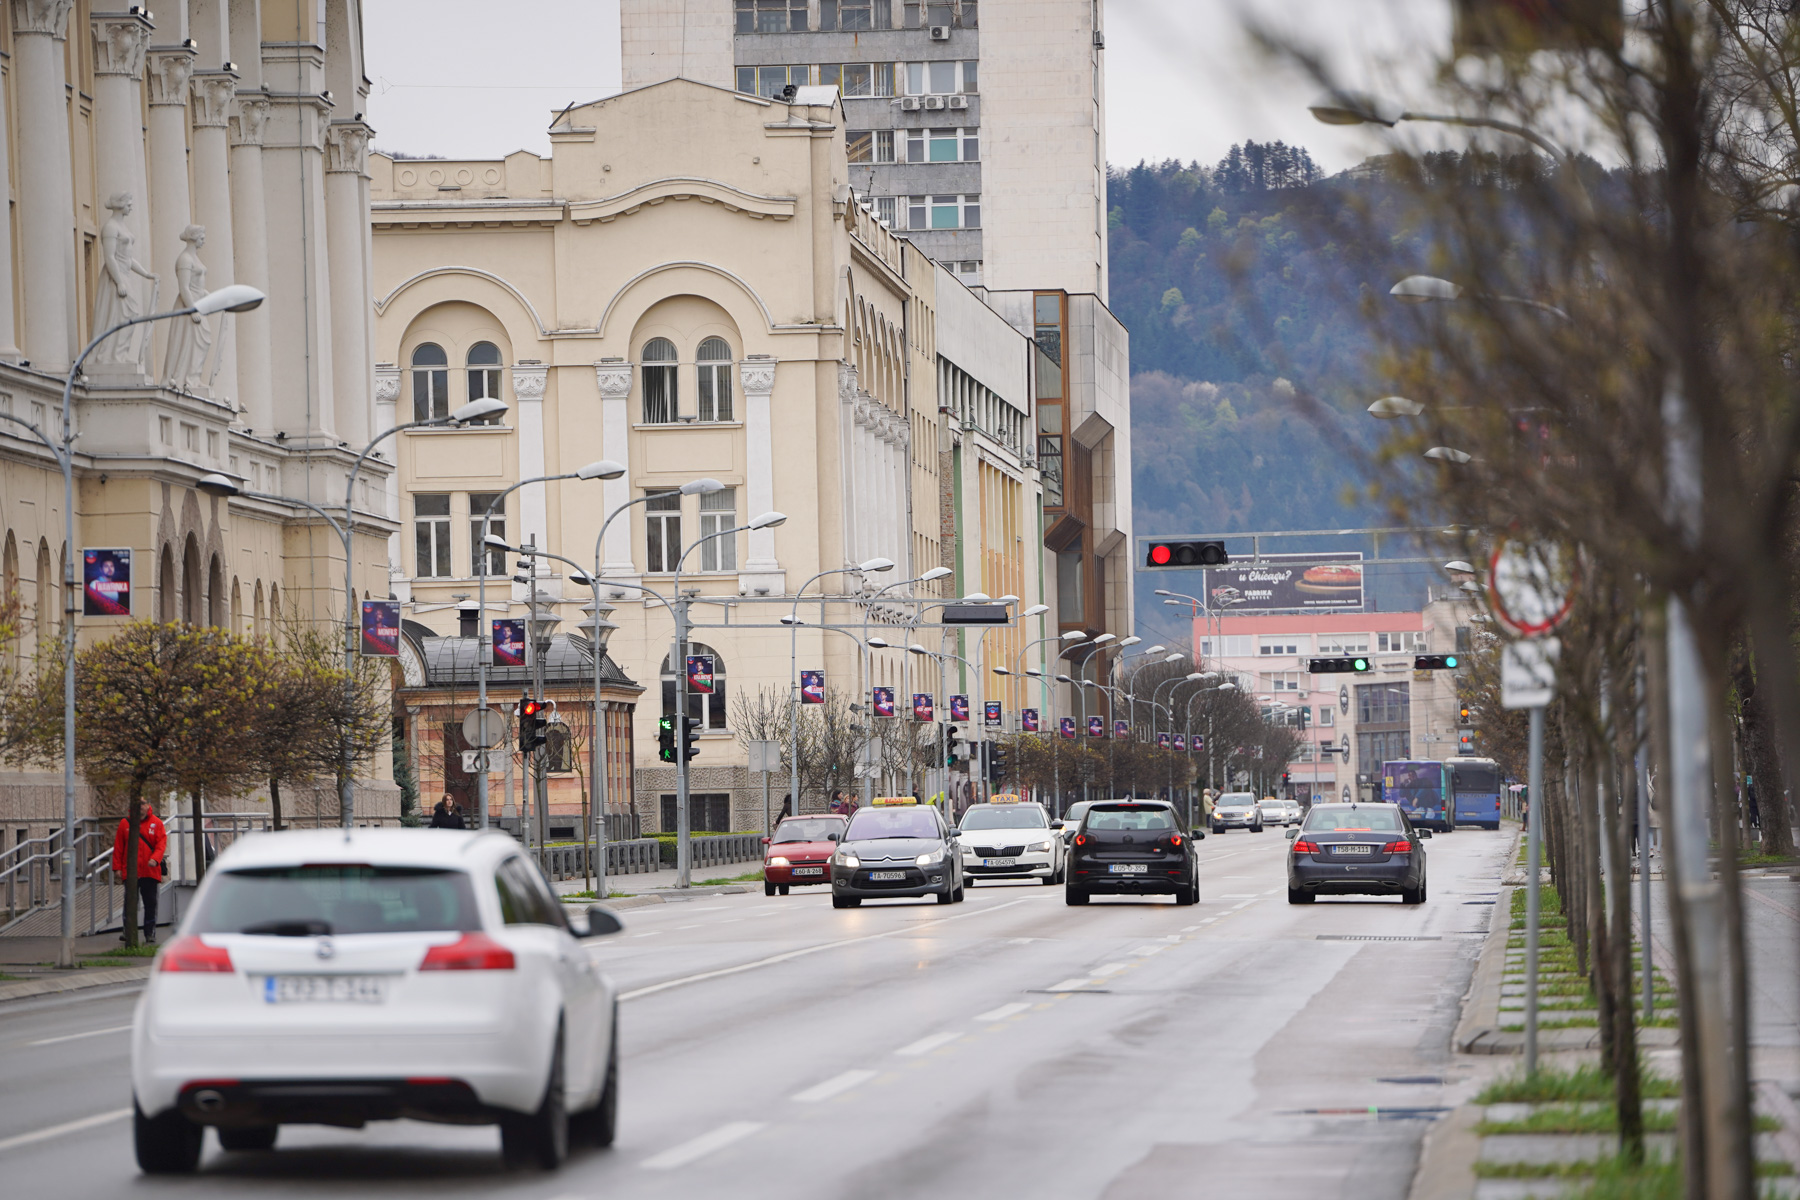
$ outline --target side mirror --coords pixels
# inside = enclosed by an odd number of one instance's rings
[[[947,837],[954,839],[960,837],[961,829],[953,826],[947,830]]]
[[[1285,830],[1285,837],[1290,841],[1296,839],[1300,831],[1298,827],[1290,826]]]
[[[594,904],[587,907],[587,937],[600,937],[622,932],[624,927],[619,918],[609,909],[602,905]]]
[[[763,836],[761,840],[762,844],[767,845],[771,844],[771,837],[767,836]]]
[[[1433,832],[1429,829],[1420,829],[1416,831],[1419,837],[1423,839],[1428,839],[1433,836]]]
[[[828,833],[828,840],[834,843],[839,842],[841,835],[836,832]]]

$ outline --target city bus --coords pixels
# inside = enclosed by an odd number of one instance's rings
[[[1453,802],[1452,806],[1455,823],[1475,825],[1488,830],[1497,830],[1500,825],[1502,781],[1497,763],[1493,759],[1471,757],[1451,759],[1446,765]]]
[[[1448,772],[1444,763],[1437,761],[1391,761],[1383,764],[1381,800],[1401,806],[1414,825],[1448,833],[1455,828],[1456,816],[1448,804]]]

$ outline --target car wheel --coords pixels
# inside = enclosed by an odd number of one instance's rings
[[[221,1127],[217,1129],[218,1139],[222,1148],[228,1151],[265,1151],[273,1149],[276,1143],[279,1129],[279,1125],[260,1125],[234,1128]]]
[[[173,1108],[155,1117],[146,1117],[134,1101],[134,1117],[133,1128],[135,1156],[140,1169],[147,1174],[182,1174],[195,1172],[201,1158],[204,1129]]]
[[[860,898],[854,897],[843,897],[834,895],[832,899],[833,907],[838,909],[858,907],[860,904]]]
[[[1047,875],[1041,879],[1041,883],[1047,886],[1056,885],[1059,881],[1054,870],[1051,874]]]
[[[1190,906],[1198,904],[1197,884],[1178,887],[1175,893],[1175,903],[1180,906]]]
[[[616,1136],[618,1097],[618,1028],[617,1005],[615,1000],[606,1073],[599,1101],[593,1108],[570,1116],[570,1140],[598,1148],[606,1148],[612,1145]]]
[[[978,881],[976,877],[969,877],[965,876],[964,882],[965,886],[971,888],[975,887]]]
[[[501,1121],[502,1156],[507,1167],[517,1168],[533,1163],[545,1171],[555,1170],[567,1155],[569,1131],[565,1086],[563,1034],[560,1025],[553,1047],[550,1069],[543,1098],[536,1112],[528,1115],[509,1115]]]
[[[938,904],[950,904],[954,902],[954,880],[947,876],[944,889],[935,895],[935,899]]]
[[[778,885],[779,894],[784,896],[790,894],[790,885]]]
[[[777,889],[775,884],[765,881],[764,886],[764,893],[766,897],[774,897],[777,893]]]
[[[1423,887],[1415,889],[1403,889],[1400,894],[1404,905],[1416,905],[1422,903],[1424,899]]]
[[[1087,905],[1091,899],[1088,892],[1070,885],[1065,888],[1065,903],[1070,906],[1078,906]]]
[[[1288,887],[1288,902],[1293,905],[1314,903],[1315,895],[1302,889]]]
[[[959,903],[964,901],[966,897],[965,887],[963,883],[959,883],[954,894],[954,900]]]

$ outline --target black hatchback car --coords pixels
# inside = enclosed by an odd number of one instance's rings
[[[872,806],[859,809],[851,819],[830,862],[833,908],[859,907],[863,899],[934,896],[941,905],[965,899],[958,829],[950,825],[936,807],[914,803],[884,804],[880,798]]]
[[[1103,801],[1090,804],[1072,841],[1066,865],[1065,901],[1069,905],[1086,905],[1094,894],[1173,894],[1177,904],[1190,905],[1198,903],[1198,869],[1194,838],[1182,830],[1178,813],[1171,805],[1160,801]]]
[[[1427,899],[1427,864],[1423,840],[1433,836],[1430,830],[1413,827],[1401,807],[1386,803],[1313,804],[1301,828],[1287,830],[1293,844],[1288,859],[1288,899],[1291,904],[1311,903],[1319,895],[1367,894],[1400,896],[1405,904],[1419,904]]]

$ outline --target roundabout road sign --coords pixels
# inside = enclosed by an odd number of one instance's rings
[[[1489,563],[1487,593],[1495,618],[1519,638],[1540,638],[1556,628],[1569,616],[1577,589],[1578,576],[1573,556],[1552,543],[1530,544],[1504,539],[1496,545]]]

